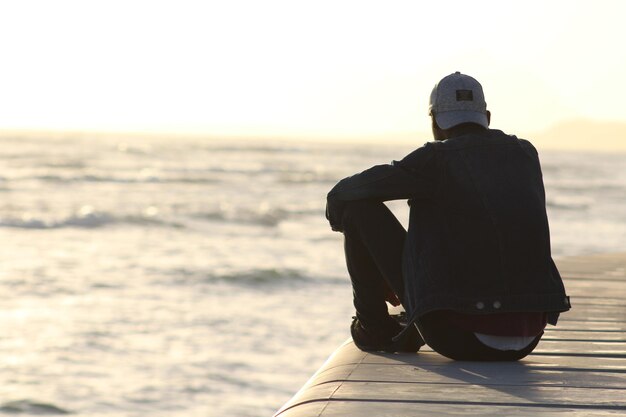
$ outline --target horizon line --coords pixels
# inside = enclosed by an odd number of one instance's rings
[[[9,135],[13,135],[25,137],[44,136],[49,139],[90,135],[100,137],[127,136],[131,137],[160,138],[173,137],[195,139],[253,141],[265,140],[280,141],[289,141],[300,140],[308,142],[369,143],[373,142],[380,143],[381,139],[388,143],[406,144],[413,143],[424,143],[433,140],[432,132],[415,131],[399,131],[354,133],[323,131],[244,131],[214,131],[198,129],[108,129],[86,128],[0,128],[0,138],[5,138]],[[540,130],[519,135],[514,132],[510,133],[527,139],[543,148],[552,149],[575,150],[612,150],[606,148],[598,148],[598,141],[582,141],[575,137],[570,141],[566,142],[561,137],[554,141],[548,140],[544,136],[559,130],[570,130],[575,127],[575,131],[567,133],[580,134],[581,126],[588,129],[599,128],[605,128],[619,126],[619,130],[610,130],[607,145],[613,145],[613,150],[626,151],[626,121],[618,120],[602,120],[578,117],[560,121]],[[607,132],[601,132],[603,139],[607,137]],[[610,138],[611,133],[616,136]],[[495,130],[499,128],[492,126]]]

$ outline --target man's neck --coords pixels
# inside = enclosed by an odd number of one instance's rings
[[[445,140],[446,139],[474,133],[480,133],[485,131],[489,129],[474,123],[466,123],[464,124],[458,125],[446,130],[442,131]]]

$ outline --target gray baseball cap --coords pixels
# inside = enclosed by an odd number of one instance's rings
[[[434,116],[438,126],[442,129],[447,129],[463,123],[475,123],[483,126],[487,128],[489,124],[483,90],[481,84],[476,80],[470,76],[460,73],[458,71],[445,77],[435,85],[430,97],[429,114]]]

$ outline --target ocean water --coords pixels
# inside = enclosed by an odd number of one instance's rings
[[[351,291],[344,264],[341,235],[330,231],[324,217],[325,195],[337,180],[376,164],[398,159],[411,150],[411,144],[321,144],[297,142],[235,141],[164,137],[160,138],[71,136],[15,137],[4,135],[0,140],[0,289],[0,414],[102,416],[269,416],[291,397],[334,349],[350,335]],[[625,250],[626,246],[626,154],[541,151],[554,257]],[[392,202],[391,208],[406,225],[407,207],[404,202]]]

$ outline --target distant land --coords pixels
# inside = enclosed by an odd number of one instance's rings
[[[539,149],[578,150],[601,151],[611,151],[626,152],[626,122],[614,121],[599,121],[584,119],[573,119],[556,124],[544,130],[536,132],[508,130],[506,126],[492,126],[497,129],[501,129],[510,134],[514,134],[521,138],[528,139]],[[368,142],[395,142],[402,143],[415,142],[420,144],[432,139],[432,132],[396,132],[389,134],[368,135],[360,138],[354,137],[345,140],[362,140]]]
[[[626,151],[626,122],[608,121],[599,121],[579,119],[559,123],[544,131],[536,133],[531,139],[538,147],[549,149],[567,149],[607,151],[605,150]]]

